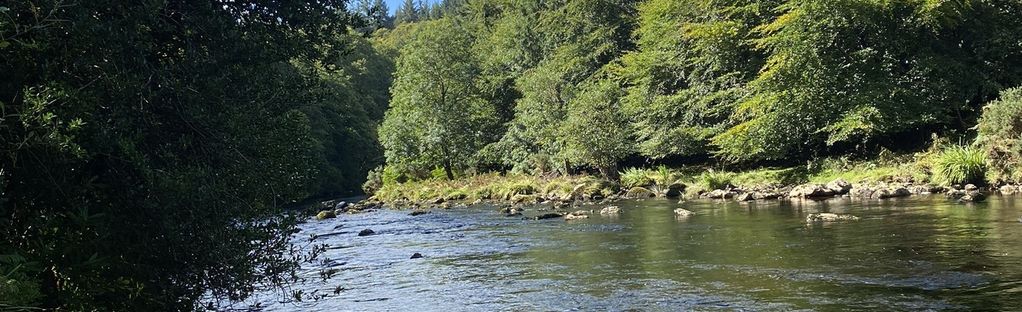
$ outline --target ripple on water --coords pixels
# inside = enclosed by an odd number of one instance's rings
[[[314,238],[310,243],[329,245],[318,261],[303,266],[301,274],[308,281],[292,287],[329,295],[315,302],[278,303],[280,295],[268,290],[251,299],[267,311],[341,311],[414,310],[431,311],[641,310],[646,311],[715,310],[795,311],[800,310],[952,310],[967,309],[1022,310],[1022,275],[1017,269],[1022,266],[1022,224],[1014,222],[1021,209],[996,196],[984,207],[955,205],[939,198],[923,197],[892,201],[860,201],[844,199],[816,202],[715,203],[698,201],[681,204],[656,200],[621,202],[622,214],[612,217],[595,214],[588,219],[570,222],[557,219],[537,221],[503,217],[490,207],[444,210],[413,217],[402,211],[381,211],[304,224],[294,242],[309,249],[311,233],[330,234]],[[863,217],[859,222],[805,225],[805,214],[819,211],[846,213]],[[681,206],[697,214],[684,220],[674,219],[672,210]],[[358,238],[361,229],[373,229],[377,234]],[[408,259],[418,251],[424,258]]]

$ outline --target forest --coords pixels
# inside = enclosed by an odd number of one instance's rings
[[[305,0],[111,1],[13,0],[0,3],[0,286],[0,310],[218,310],[245,299],[260,288],[283,288],[299,278],[294,271],[313,255],[299,252],[288,240],[305,216],[291,209],[314,200],[352,195],[416,180],[457,180],[490,173],[538,176],[589,174],[617,182],[624,167],[693,164],[739,169],[798,164],[829,157],[871,158],[886,151],[922,151],[938,141],[983,158],[983,183],[1022,183],[1022,2],[1009,0],[448,0],[431,4],[408,0],[392,15],[383,1]]]

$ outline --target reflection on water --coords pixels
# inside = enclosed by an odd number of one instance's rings
[[[984,203],[962,205],[935,196],[892,200],[771,201],[750,203],[695,201],[680,204],[665,200],[628,201],[616,204],[623,209],[619,216],[594,215],[589,219],[566,222],[560,219],[537,221],[507,218],[486,207],[435,212],[415,217],[396,211],[381,211],[306,224],[295,242],[307,242],[312,233],[343,232],[315,240],[331,246],[319,262],[306,266],[309,283],[293,287],[329,296],[314,302],[280,304],[275,293],[264,293],[252,301],[270,311],[407,310],[437,311],[488,310],[741,310],[1022,310],[1022,212],[1014,197],[994,197]],[[851,214],[862,218],[853,222],[805,225],[806,214],[822,211]],[[682,220],[674,218],[673,210],[681,206],[697,214]],[[377,231],[377,235],[357,238],[356,233],[365,227]],[[323,281],[318,274],[329,267],[340,271]],[[426,258],[408,259],[415,251]]]

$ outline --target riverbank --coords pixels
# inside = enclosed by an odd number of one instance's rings
[[[796,167],[778,168],[763,168],[741,171],[725,171],[704,166],[641,168],[630,168],[622,171],[620,181],[610,181],[594,175],[540,176],[489,173],[470,176],[451,180],[433,179],[383,185],[375,194],[357,203],[338,205],[338,201],[323,202],[318,207],[320,211],[330,211],[334,213],[354,213],[382,207],[419,211],[431,209],[447,209],[483,203],[493,204],[508,210],[520,206],[547,204],[554,210],[566,210],[582,205],[608,204],[621,199],[640,199],[658,197],[685,200],[702,198],[736,201],[799,199],[822,199],[840,196],[868,199],[883,199],[924,194],[945,194],[952,199],[964,202],[981,200],[991,192],[1015,193],[1022,189],[1015,185],[985,185],[981,179],[975,183],[942,183],[938,173],[934,173],[927,154],[889,156],[884,160],[854,161],[843,159],[827,159]]]

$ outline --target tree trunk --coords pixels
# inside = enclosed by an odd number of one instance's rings
[[[445,160],[447,161],[444,161],[444,169],[448,180],[454,180],[454,176],[453,174],[451,162],[449,160]]]
[[[605,166],[601,166],[598,168],[602,176],[611,181],[620,181],[620,176],[618,171],[618,167],[616,163]]]

